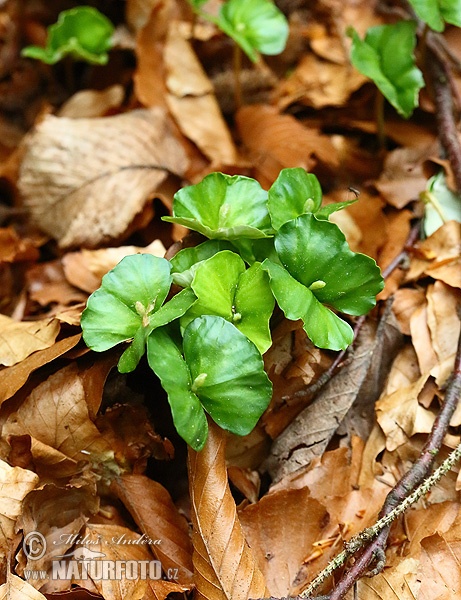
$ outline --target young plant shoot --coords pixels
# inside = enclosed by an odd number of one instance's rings
[[[48,64],[55,64],[67,56],[77,60],[82,60],[92,64],[103,65],[108,62],[108,51],[112,46],[112,38],[114,27],[110,20],[93,7],[87,6],[79,6],[60,13],[57,22],[49,27],[46,47],[32,46],[25,47],[21,52],[22,56],[37,59]]]
[[[339,228],[328,220],[330,214],[347,206],[350,201],[321,207],[322,193],[317,177],[299,168],[283,170],[268,192],[252,178],[212,173],[197,184],[182,189],[174,196],[173,215],[163,220],[181,224],[210,238],[196,247],[183,249],[170,260],[140,254],[126,257],[104,277],[100,288],[90,296],[82,318],[83,339],[94,351],[103,351],[121,343],[129,343],[119,361],[119,371],[133,371],[147,349],[148,364],[157,375],[168,396],[174,423],[180,435],[196,450],[203,448],[207,437],[206,413],[221,427],[240,436],[250,433],[270,401],[272,386],[265,372],[262,355],[271,345],[270,319],[276,302],[288,319],[302,321],[305,332],[316,346],[332,350],[345,349],[353,340],[352,328],[335,311],[355,316],[367,313],[376,304],[376,296],[383,287],[383,279],[374,260],[362,254],[352,252]],[[183,288],[166,302],[173,282]]]

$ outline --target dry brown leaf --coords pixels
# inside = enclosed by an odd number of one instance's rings
[[[461,288],[461,224],[455,221],[449,221],[439,228],[428,238],[415,246],[416,255],[412,257],[410,268],[406,276],[406,281],[411,281],[417,279],[424,274],[436,279],[440,280],[453,287]]]
[[[88,480],[84,486],[80,482],[80,487],[60,487],[50,484],[29,493],[24,502],[24,506],[19,525],[24,532],[24,541],[30,535],[34,538],[34,532],[39,532],[43,538],[43,556],[25,555],[22,549],[17,557],[19,565],[16,571],[21,576],[26,568],[39,571],[50,571],[52,567],[52,561],[65,554],[74,544],[76,539],[89,517],[99,510],[100,502],[96,492],[96,483]],[[55,580],[48,583],[46,592],[63,590],[69,588],[69,581]],[[35,579],[32,585],[43,590],[44,580]],[[30,549],[36,550],[31,542]]]
[[[26,275],[27,287],[30,299],[44,307],[48,307],[51,304],[59,306],[61,308],[85,302],[86,304],[87,296],[80,290],[69,284],[65,276],[62,262],[58,259],[35,264],[28,270]]]
[[[385,245],[381,250],[377,261],[381,269],[385,269],[400,253],[404,248],[410,232],[410,222],[413,217],[413,212],[403,209],[387,215],[387,239]],[[405,276],[400,269],[395,269],[391,275],[385,279],[385,288],[377,295],[377,300],[386,300],[400,285]]]
[[[170,26],[164,49],[164,56],[166,75],[166,85],[169,92],[166,96],[168,106],[182,132],[197,145],[204,154],[214,163],[218,165],[225,164],[231,165],[237,162],[237,153],[231,135],[222,115],[213,91],[213,87],[191,46],[190,42],[182,35],[177,25],[174,21]]]
[[[183,594],[191,590],[191,586],[186,586],[178,584],[174,582],[162,580],[149,580],[147,589],[144,596],[142,600],[166,600],[169,594],[174,593],[178,593]]]
[[[46,597],[34,588],[27,582],[11,573],[8,573],[6,582],[0,586],[0,600],[47,600]]]
[[[163,257],[166,251],[161,240],[154,240],[149,246],[142,248],[135,246],[125,246],[95,250],[83,250],[79,252],[68,253],[62,258],[62,262],[66,279],[73,285],[89,293],[91,293],[101,286],[102,277],[111,269],[124,257],[133,254],[140,253],[153,254],[154,256]]]
[[[168,575],[169,579],[177,580],[182,584],[188,584],[192,582],[193,573],[192,556],[192,544],[189,536],[187,522],[179,513],[166,489],[158,483],[142,475],[124,475],[114,481],[111,488],[125,505],[142,532],[152,540],[160,540],[160,544],[151,546],[151,550],[157,559],[161,561],[163,569]]]
[[[41,228],[55,238],[61,247],[80,246],[93,247],[123,235],[165,178],[168,171],[180,175],[187,169],[187,160],[183,148],[170,131],[165,113],[159,107],[148,110],[138,110],[117,116],[92,119],[71,119],[48,116],[36,128],[26,141],[26,150],[20,171],[19,188],[32,217]]]
[[[322,108],[328,106],[341,106],[345,104],[350,95],[365,83],[367,79],[349,64],[342,65],[320,59],[312,53],[304,55],[292,75],[280,84],[278,92],[278,105],[282,110],[295,102],[316,108]]]
[[[410,320],[413,313],[416,309],[425,304],[425,294],[423,290],[417,289],[401,288],[395,292],[392,308],[400,327],[401,332],[406,335],[410,335]]]
[[[418,379],[415,383],[405,388],[401,388],[389,395],[382,396],[376,404],[377,421],[386,435],[386,448],[391,451],[403,444],[413,435],[417,433],[429,433],[435,419],[435,415],[430,411],[422,407],[418,401],[418,396],[426,383],[428,376],[427,373]]]
[[[61,356],[76,345],[81,340],[81,335],[80,334],[60,340],[48,348],[35,352],[16,365],[3,370],[0,380],[0,404],[15,394],[24,384],[33,371]]]
[[[383,318],[378,328],[371,322],[366,323],[360,331],[357,344],[353,351],[352,360],[327,382],[312,404],[308,406],[298,415],[275,441],[265,464],[273,479],[277,481],[286,475],[308,464],[314,457],[322,454],[336,431],[342,425],[342,432],[349,436],[355,433],[366,440],[372,426],[373,400],[379,397],[387,371],[387,367],[396,353],[401,342],[399,333],[393,324],[391,315],[387,315],[387,319]]]
[[[236,121],[242,141],[251,153],[253,162],[262,185],[271,185],[278,175],[281,169],[288,167],[302,167],[309,171],[318,160],[331,167],[337,166],[338,160],[335,148],[328,137],[321,134],[317,129],[306,127],[293,117],[289,115],[283,115],[273,106],[258,104],[244,107],[237,112]]]
[[[10,546],[11,542],[14,538],[17,518],[22,514],[23,507],[22,506],[24,498],[37,484],[39,479],[37,475],[31,471],[17,467],[12,467],[2,460],[0,462],[0,556],[5,557],[12,550]]]
[[[60,323],[55,319],[45,319],[27,322],[19,322],[4,315],[0,315],[0,365],[8,366],[12,366],[22,361],[36,351],[46,349],[53,345],[60,329]]]
[[[63,104],[57,114],[59,117],[76,118],[89,118],[102,117],[111,109],[118,108],[122,104],[124,97],[124,88],[120,85],[114,85],[102,90],[82,90],[76,93]]]
[[[246,537],[252,548],[265,577],[269,593],[276,598],[288,596],[293,588],[295,578],[304,560],[312,551],[314,542],[327,537],[326,532],[330,519],[327,511],[321,503],[311,497],[308,487],[299,489],[283,490],[264,496],[258,503],[247,507],[239,513]]]
[[[12,227],[8,227],[6,228],[0,228],[0,263],[4,262],[33,261],[37,260],[39,256],[39,253],[37,248],[31,239],[21,239]]]
[[[193,535],[194,552],[193,561],[195,572],[196,598],[206,600],[247,600],[251,598],[260,598],[266,595],[266,588],[263,575],[259,569],[254,554],[246,542],[243,530],[238,518],[235,504],[229,488],[225,462],[225,433],[216,425],[209,420],[209,433],[207,443],[201,452],[189,451],[189,475],[191,502],[191,516],[194,528]]]
[[[416,598],[422,600],[419,591],[421,584],[421,578],[419,574],[419,561],[413,558],[405,558],[396,565],[384,570],[383,572],[372,578],[363,578],[357,582],[357,600],[415,600]],[[430,600],[435,600],[434,595]]]
[[[418,600],[452,600],[461,597],[461,534],[459,520],[448,532],[441,534],[437,533],[422,540],[421,544],[422,550],[420,572],[422,582]]]
[[[37,466],[37,470],[44,469],[48,475],[63,476],[76,472],[78,461],[87,460],[93,462],[112,463],[114,454],[108,441],[103,437],[90,419],[85,396],[85,389],[76,363],[72,363],[49,377],[48,379],[36,387],[15,413],[10,414],[4,425],[3,436],[29,434],[32,439],[31,451]]]

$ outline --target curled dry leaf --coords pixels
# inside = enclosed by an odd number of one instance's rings
[[[17,518],[22,514],[22,504],[25,497],[37,484],[39,479],[36,474],[28,470],[17,467],[12,467],[2,460],[0,462],[0,556],[5,557],[11,551],[10,544],[14,537]]]
[[[191,504],[191,515],[194,528],[193,537],[194,550],[193,561],[195,572],[196,598],[206,600],[245,600],[264,597],[266,593],[264,578],[258,566],[254,555],[247,543],[237,513],[235,504],[228,485],[225,458],[225,432],[209,420],[209,435],[204,449],[200,452],[189,450],[189,473]]]
[[[52,346],[60,330],[60,325],[58,321],[54,319],[45,319],[28,322],[19,322],[4,315],[0,315],[0,364],[6,366],[12,366],[22,361],[36,351],[41,350]]]
[[[58,113],[58,116],[72,118],[92,118],[104,116],[106,112],[111,109],[120,107],[124,98],[124,90],[122,85],[114,85],[102,90],[82,90],[76,93],[63,104]]]
[[[91,459],[93,463],[111,463],[114,454],[110,445],[90,419],[85,396],[85,388],[75,362],[54,374],[35,388],[14,414],[9,415],[4,425],[3,436],[29,434],[32,440],[31,451],[38,470],[44,469],[48,476],[66,476],[80,470],[77,466],[80,461]]]
[[[61,247],[77,246],[93,247],[123,235],[169,172],[181,175],[187,167],[187,159],[183,149],[170,130],[165,113],[159,108],[139,110],[117,116],[92,119],[71,119],[47,116],[25,142],[25,154],[20,170],[19,187],[25,203],[37,225],[57,240]]]
[[[60,340],[48,348],[35,352],[19,363],[2,371],[2,376],[0,379],[0,404],[15,394],[24,384],[32,372],[62,355],[72,348],[80,341],[81,334]]]
[[[237,157],[237,153],[228,128],[221,113],[218,103],[214,95],[213,87],[194,52],[190,43],[182,34],[178,26],[173,22],[169,30],[164,49],[165,68],[167,73],[166,82],[168,93],[166,97],[168,106],[182,132],[199,147],[202,152],[215,164],[235,164]]]
[[[142,532],[152,540],[159,540],[160,544],[151,546],[151,550],[155,556],[160,561],[165,572],[178,575],[169,577],[185,584],[191,583],[193,575],[192,554],[192,544],[189,537],[187,522],[179,513],[172,500],[168,491],[160,484],[142,475],[124,475],[114,481],[111,488],[125,505]]]

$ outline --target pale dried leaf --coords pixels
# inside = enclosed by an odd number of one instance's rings
[[[21,167],[19,183],[21,193],[34,221],[45,231],[55,238],[62,248],[77,245],[93,247],[123,235],[169,172],[182,175],[187,167],[187,159],[183,149],[170,130],[165,113],[158,108],[149,110],[138,110],[117,116],[92,119],[70,119],[47,116],[27,139],[25,155]]]
[[[413,558],[405,558],[399,562],[396,566],[386,569],[383,572],[372,578],[365,578],[360,579],[357,585],[357,600],[414,600],[417,598],[422,600],[419,591],[421,584],[421,579],[418,574],[419,568],[419,561]],[[435,596],[430,599],[434,600]]]
[[[169,594],[176,592],[177,593],[183,594],[186,592],[190,591],[191,586],[184,586],[171,581],[159,580],[148,580],[148,586],[144,596],[142,600],[166,600]]]
[[[60,323],[55,319],[45,319],[28,322],[19,322],[7,316],[0,314],[0,365],[8,366],[12,366],[22,361],[36,351],[46,349],[53,345],[60,329]]]
[[[409,323],[412,342],[418,359],[419,368],[421,373],[428,373],[431,369],[437,365],[437,356],[433,348],[431,340],[430,332],[427,321],[428,312],[426,303],[413,310]]]
[[[422,540],[421,545],[422,549],[420,575],[422,582],[418,600],[452,600],[461,596],[461,534],[459,520],[448,532],[441,534],[437,533]]]
[[[0,586],[0,600],[46,600],[45,596],[35,589],[27,582],[11,573],[8,573],[7,582]]]
[[[168,106],[182,132],[197,145],[204,154],[212,161],[217,164],[235,164],[238,156],[228,128],[224,120],[213,92],[213,87],[191,46],[190,42],[182,36],[176,24],[171,23],[164,50],[164,57],[166,73],[166,83],[168,91],[166,98]]]
[[[161,257],[165,255],[166,250],[163,244],[160,240],[154,240],[150,245],[144,248],[133,246],[125,246],[95,250],[88,250],[84,249],[79,252],[67,253],[62,259],[64,271],[67,280],[73,285],[89,293],[91,293],[100,287],[102,278],[106,273],[114,267],[126,256],[138,253],[146,253]]]
[[[192,544],[189,536],[187,522],[179,513],[173,502],[169,493],[162,485],[142,475],[124,475],[113,482],[112,489],[123,503],[130,513],[142,532],[152,540],[160,540],[160,544],[151,546],[151,550],[157,559],[161,561],[165,572],[178,573],[175,579],[183,584],[191,583],[193,567],[192,562]]]
[[[209,420],[209,436],[204,449],[200,452],[189,451],[189,474],[191,501],[191,516],[194,528],[193,537],[194,550],[193,561],[195,570],[196,598],[206,600],[244,600],[266,596],[264,579],[252,551],[248,545],[238,518],[235,504],[228,485],[225,461],[225,433],[216,425]]]
[[[124,90],[123,86],[117,84],[109,87],[103,90],[82,90],[76,93],[67,100],[61,107],[57,114],[59,117],[76,118],[89,118],[102,117],[111,109],[117,108],[122,104],[124,97]]]
[[[22,506],[24,498],[37,484],[39,479],[36,474],[28,470],[17,467],[12,467],[1,459],[0,467],[0,556],[6,556],[11,549],[9,546],[14,536],[16,521],[22,512]]]

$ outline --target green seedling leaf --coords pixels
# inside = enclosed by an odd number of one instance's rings
[[[424,230],[425,236],[430,236],[446,222],[450,220],[461,222],[461,199],[459,195],[451,191],[447,186],[444,172],[440,171],[438,174],[430,178],[427,183],[426,191],[419,195],[425,204]]]
[[[145,350],[146,337],[153,328],[161,326],[183,315],[197,298],[190,290],[184,290],[187,294],[179,294],[163,307],[162,305],[167,296],[172,282],[170,261],[148,254],[136,254],[125,258],[102,278],[101,287],[90,296],[82,316],[81,323],[85,343],[93,350],[101,352],[125,341],[134,340],[131,348],[127,349],[120,359],[120,367],[123,372],[128,372],[135,368]]]
[[[433,31],[442,32],[445,28],[445,23],[449,23],[461,27],[461,0],[409,0],[417,16],[429,26]]]
[[[184,287],[190,286],[197,268],[200,263],[223,250],[235,250],[231,243],[224,240],[208,240],[195,247],[185,248],[171,258],[173,281],[175,284]]]
[[[204,316],[193,320],[184,331],[183,354],[167,328],[156,329],[149,337],[147,353],[149,365],[159,377],[164,388],[167,392],[174,422],[179,434],[196,450],[202,449],[208,435],[204,408],[221,427],[239,435],[245,435],[251,432],[270,401],[272,386],[265,372],[262,358],[256,347],[230,323],[218,316]]]
[[[30,46],[23,49],[21,54],[27,57],[37,59],[48,64],[54,64],[69,54],[74,59],[80,59],[92,64],[104,65],[109,61],[107,52],[112,46],[112,38],[114,27],[110,20],[93,7],[85,6],[80,6],[61,12],[57,22],[49,27],[46,47]]]
[[[159,378],[163,387],[167,393],[174,424],[179,434],[194,450],[198,451],[202,449],[206,441],[208,433],[208,427],[205,412],[199,399],[196,394],[192,392],[192,381],[190,371],[183,357],[181,347],[174,340],[167,328],[160,328],[153,331],[149,336],[147,342],[147,356],[149,365]]]
[[[322,199],[322,192],[320,184],[316,176],[308,173],[303,168],[288,168],[282,170],[268,192],[268,208],[274,229],[278,230],[283,224],[305,213],[314,213],[318,211],[321,205]]]
[[[278,304],[288,319],[293,320],[301,319],[303,323],[303,328],[311,341],[318,347],[333,350],[346,349],[353,340],[353,332],[350,326],[329,309],[319,302],[312,291],[294,279],[285,268],[266,260],[261,267],[269,272],[270,280],[270,286]]]
[[[373,80],[376,85],[386,98],[403,117],[409,118],[418,103],[418,92],[424,85],[423,75],[415,65],[414,50],[416,43],[416,23],[412,21],[400,21],[394,24],[377,26],[369,28],[363,41],[352,27],[347,33],[352,37],[353,43],[351,53],[352,64],[363,74]]]
[[[274,306],[274,299],[269,284],[268,276],[261,268],[261,263],[256,263],[246,270],[244,261],[235,253],[228,251],[222,251],[198,265],[191,286],[198,300],[181,319],[181,326],[185,327],[194,319],[202,315],[217,315],[232,323],[254,343],[262,354],[271,346],[269,322]]]
[[[351,251],[341,230],[333,223],[323,220],[318,220],[313,214],[305,214],[283,225],[277,233],[275,239],[275,247],[282,264],[295,279],[311,290],[320,302],[350,315],[361,315],[367,313],[376,303],[376,295],[383,289],[383,280],[379,269],[374,260],[367,256]]]
[[[267,194],[256,180],[242,176],[230,176],[218,172],[209,174],[199,183],[182,189],[175,193],[173,207],[173,217],[162,217],[165,221],[177,223],[201,233],[210,239],[222,239],[233,240],[240,237],[253,238],[264,238],[273,233],[266,204],[267,200]]]
[[[188,2],[192,8],[196,11],[198,11],[202,6],[208,2],[208,0],[188,0]]]
[[[223,31],[236,42],[253,62],[257,62],[259,53],[267,55],[277,55],[284,50],[288,38],[289,28],[287,20],[283,13],[269,0],[229,0],[223,4],[216,22]]]
[[[356,198],[351,200],[328,204],[322,207],[315,213],[315,217],[320,220],[328,220],[330,216],[334,213],[344,209],[358,201],[358,198]]]
[[[189,324],[184,333],[184,356],[191,373],[192,387],[205,409],[219,426],[238,435],[245,435],[251,432],[271,400],[272,386],[265,372],[263,360],[260,353],[254,344],[232,324],[218,316],[204,316],[196,319]]]

